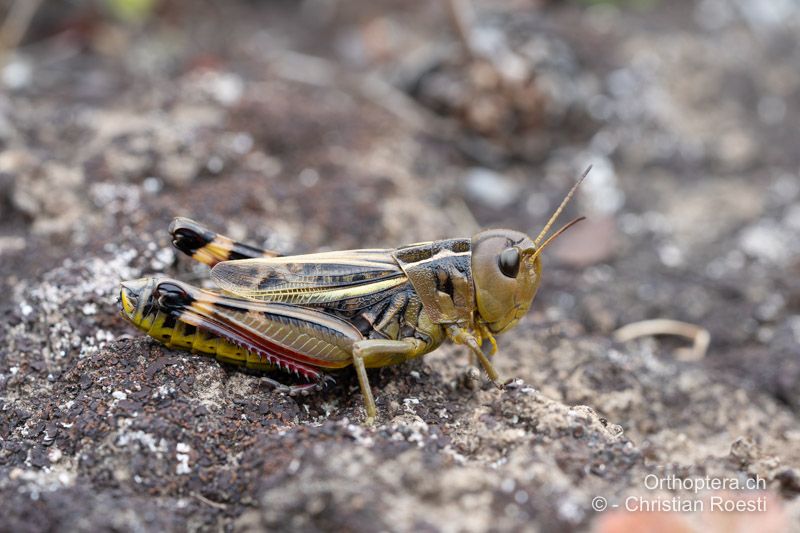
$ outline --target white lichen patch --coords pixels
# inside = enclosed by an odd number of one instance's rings
[[[405,413],[394,418],[388,427],[392,440],[405,441],[416,444],[419,447],[423,447],[428,442],[436,439],[436,435],[430,433],[430,427],[424,420],[415,414]]]
[[[24,301],[19,304],[21,314],[26,317],[32,314],[34,310],[32,306],[26,302]]]
[[[154,436],[141,430],[127,431],[127,424],[120,423],[121,427],[116,438],[116,445],[120,447],[126,447],[137,443],[141,448],[152,453],[161,454],[166,453],[168,447],[165,439],[161,438],[157,440]]]
[[[189,463],[191,448],[188,444],[182,443],[177,443],[176,448],[176,455],[177,463],[175,471],[177,475],[187,474],[191,472],[191,468],[189,467]]]
[[[108,246],[109,255],[104,257],[94,257],[77,262],[67,261],[61,266],[45,274],[40,282],[34,285],[23,283],[15,287],[13,297],[18,303],[20,314],[29,319],[6,331],[11,345],[24,345],[32,348],[26,357],[43,358],[48,364],[65,356],[76,349],[80,358],[90,356],[116,338],[113,332],[92,325],[103,319],[106,311],[115,312],[116,300],[120,280],[138,277],[140,272],[130,265],[139,253],[134,250]]]
[[[11,480],[21,480],[26,482],[25,490],[31,493],[52,492],[60,489],[74,486],[76,478],[76,473],[65,467],[60,467],[47,468],[39,470],[13,468],[7,477]]]

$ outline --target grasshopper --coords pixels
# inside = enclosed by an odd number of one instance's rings
[[[468,348],[495,385],[502,386],[489,358],[498,351],[494,336],[513,328],[529,309],[541,281],[541,253],[555,238],[584,217],[571,221],[542,243],[546,235],[590,169],[586,170],[535,239],[515,230],[492,229],[479,232],[471,238],[458,238],[413,244],[395,249],[364,249],[287,256],[234,241],[185,218],[176,218],[169,227],[174,247],[208,266],[218,290],[204,290],[170,278],[144,278],[121,283],[120,300],[123,317],[165,345],[213,355],[220,361],[259,370],[282,370],[306,378],[304,383],[287,386],[264,377],[278,389],[294,394],[320,389],[330,379],[329,372],[352,365],[356,371],[365,406],[367,424],[373,424],[377,411],[366,369],[400,363],[433,351],[447,339]],[[491,346],[488,357],[481,348],[484,342]]]

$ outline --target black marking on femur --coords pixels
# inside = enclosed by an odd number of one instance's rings
[[[183,308],[191,304],[194,300],[187,291],[175,283],[169,282],[162,282],[157,285],[153,292],[158,304],[161,309],[174,310]]]
[[[215,233],[191,221],[184,219],[175,219],[170,226],[169,230],[173,237],[173,245],[180,250],[190,255],[194,254],[199,249],[213,241],[216,236]]]
[[[228,253],[228,260],[239,260],[252,258],[257,257],[262,254],[255,255],[249,254],[244,254],[239,251],[235,248]]]
[[[229,254],[228,260],[237,260],[242,259],[255,258],[263,256],[265,252],[263,249],[239,242],[234,242],[233,248]]]

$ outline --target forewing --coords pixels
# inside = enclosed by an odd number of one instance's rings
[[[228,292],[242,297],[256,300],[301,305],[323,304],[356,298],[363,298],[398,287],[407,281],[406,275],[399,266],[389,250],[369,249],[280,257],[221,262],[212,269],[212,278],[218,286]]]

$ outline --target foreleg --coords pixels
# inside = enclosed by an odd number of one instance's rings
[[[467,346],[478,359],[486,372],[490,380],[499,388],[502,386],[498,383],[499,375],[487,357],[483,352],[476,338],[466,330],[456,325],[451,325],[447,327],[447,335],[454,343]]]

